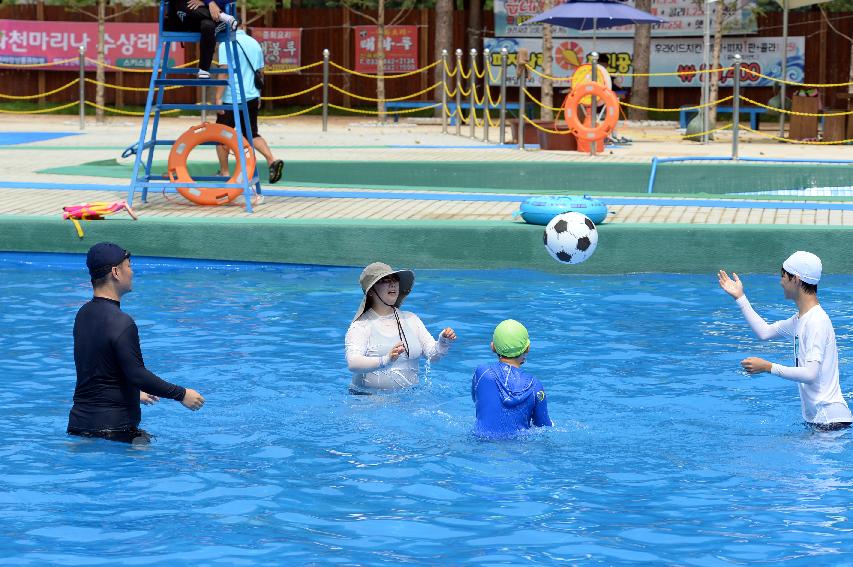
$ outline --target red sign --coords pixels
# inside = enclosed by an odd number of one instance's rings
[[[301,28],[253,28],[253,37],[260,43],[263,50],[266,70],[275,71],[291,69],[300,66],[301,56]]]
[[[87,58],[96,59],[98,26],[96,22],[45,22],[21,20],[0,20],[0,63],[25,65],[57,62],[73,58],[75,60],[39,69],[56,70],[78,69],[79,48],[83,45]],[[157,23],[105,23],[105,63],[119,67],[142,68],[151,68],[157,45]],[[169,56],[173,64],[184,63],[184,50],[174,44]],[[87,62],[86,68],[91,71],[96,65]]]
[[[403,26],[385,26],[384,46],[385,60],[384,69],[386,73],[399,73],[418,70],[418,45],[417,26],[411,25]],[[373,73],[377,72],[377,52],[378,26],[355,26],[355,70],[359,72]]]

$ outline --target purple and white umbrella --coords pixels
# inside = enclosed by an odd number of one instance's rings
[[[541,23],[581,30],[593,30],[593,40],[595,44],[595,31],[599,28],[606,28],[632,24],[661,23],[665,20],[656,16],[615,0],[569,0],[528,20],[524,23]]]

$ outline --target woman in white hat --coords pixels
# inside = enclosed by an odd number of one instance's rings
[[[357,392],[369,392],[373,390],[391,390],[409,387],[418,383],[419,359],[424,356],[431,361],[438,360],[448,352],[450,343],[456,339],[456,333],[449,327],[442,330],[437,341],[432,337],[420,319],[413,313],[398,309],[413,287],[414,273],[409,270],[394,270],[386,264],[377,262],[367,266],[359,277],[364,296],[346,335],[345,341],[347,365],[353,374],[352,389]]]
[[[850,427],[853,418],[840,387],[838,355],[835,332],[830,319],[818,301],[817,288],[822,272],[822,263],[818,256],[809,252],[797,251],[785,260],[780,271],[780,282],[785,298],[797,304],[798,312],[788,319],[769,324],[754,311],[745,295],[743,284],[735,273],[731,279],[723,269],[718,274],[720,287],[736,300],[746,320],[756,335],[763,340],[781,337],[793,340],[794,352],[794,366],[786,366],[755,357],[746,358],[740,363],[749,374],[770,373],[798,384],[803,419],[812,427],[819,430],[836,430]]]

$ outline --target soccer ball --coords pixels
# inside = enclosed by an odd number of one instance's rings
[[[555,216],[547,225],[544,232],[544,243],[547,251],[557,261],[570,264],[578,264],[588,259],[595,251],[598,240],[598,234],[594,223],[586,216],[578,212],[569,212]]]

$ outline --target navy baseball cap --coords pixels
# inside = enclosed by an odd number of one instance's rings
[[[102,277],[109,273],[112,268],[120,264],[126,259],[130,257],[130,253],[116,244],[109,242],[101,242],[92,246],[87,253],[86,265],[92,278],[97,279]]]

